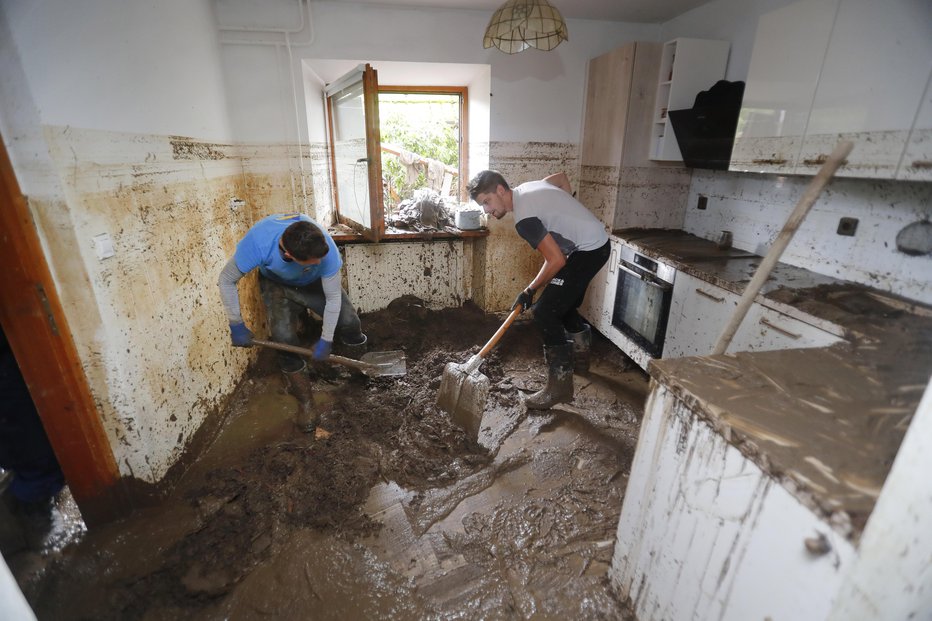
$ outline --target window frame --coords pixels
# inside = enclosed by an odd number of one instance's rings
[[[400,241],[484,237],[488,235],[488,229],[465,231],[451,227],[435,231],[407,231],[400,229],[386,229],[381,160],[382,156],[378,96],[384,93],[413,94],[433,94],[454,95],[459,97],[459,171],[456,189],[457,200],[465,202],[468,170],[468,86],[441,86],[379,85],[376,70],[368,63],[359,67],[332,83],[339,84],[355,72],[362,70],[362,79],[365,118],[371,227],[367,227],[341,214],[337,181],[333,115],[333,104],[329,87],[326,96],[326,108],[329,143],[331,184],[335,218],[337,225],[331,231],[331,235],[337,242],[365,242]]]

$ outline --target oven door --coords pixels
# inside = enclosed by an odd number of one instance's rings
[[[619,330],[656,359],[661,357],[668,316],[672,297],[673,286],[637,266],[624,261],[618,261],[618,279],[612,317],[612,325]]]

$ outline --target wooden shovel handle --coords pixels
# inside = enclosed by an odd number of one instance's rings
[[[484,358],[498,342],[516,318],[523,310],[523,306],[519,306],[514,309],[511,312],[504,322],[480,351],[477,355],[480,358]]]
[[[314,354],[313,350],[288,344],[256,339],[251,340],[256,345],[306,356],[313,358]],[[361,370],[371,369],[376,366],[365,362],[331,354],[324,362],[333,362]]]

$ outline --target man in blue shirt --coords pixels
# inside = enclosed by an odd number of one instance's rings
[[[313,348],[314,360],[326,360],[331,351],[335,334],[339,335],[341,348],[351,357],[358,358],[365,350],[367,338],[362,332],[359,318],[340,282],[342,260],[334,241],[321,226],[304,214],[277,214],[262,219],[252,227],[238,244],[235,253],[222,270],[218,283],[230,327],[232,344],[241,347],[251,346],[253,335],[242,320],[237,284],[244,275],[257,268],[261,296],[266,307],[272,340],[299,346],[297,330],[301,316],[309,309],[322,318],[321,336]],[[299,355],[277,351],[278,363],[290,391],[299,401],[296,423],[304,431],[313,432],[319,419],[314,410],[312,385],[303,359]]]

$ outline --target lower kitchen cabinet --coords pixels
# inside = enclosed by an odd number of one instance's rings
[[[740,297],[683,272],[678,272],[675,279],[672,299],[663,352],[663,358],[670,358],[701,355],[708,355],[717,341],[722,330],[734,312]]]
[[[604,335],[608,335],[611,327],[612,314],[617,281],[617,267],[621,242],[614,238],[610,238],[611,250],[610,257],[606,264],[593,279],[588,288],[584,301],[579,310],[580,314],[597,330]]]
[[[662,383],[656,385],[648,400],[618,526],[610,579],[622,597],[632,600],[638,620],[709,619],[736,621],[771,619],[829,619],[843,583],[858,558],[853,545],[820,516],[779,483],[777,478],[746,457]],[[815,541],[825,548],[814,554],[808,546]]]
[[[675,280],[663,358],[708,355],[716,343],[722,331],[731,318],[740,299],[738,295],[683,272],[678,272]],[[729,345],[727,352],[750,351],[761,351],[828,346],[841,340],[839,336],[755,302],[751,307]]]
[[[733,340],[730,351],[767,351],[772,350],[829,346],[843,339],[814,326],[759,304],[753,304]]]

